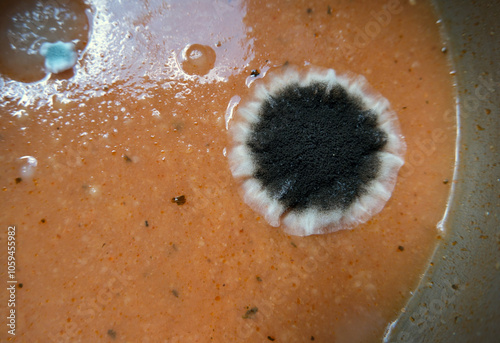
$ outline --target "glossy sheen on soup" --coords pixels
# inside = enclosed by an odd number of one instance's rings
[[[453,87],[446,52],[432,6],[424,1],[226,1],[121,3],[95,0],[86,6],[71,7],[77,16],[88,16],[91,26],[79,26],[80,20],[64,20],[52,25],[36,25],[36,32],[11,41],[11,46],[30,44],[26,59],[9,59],[10,50],[3,50],[2,69],[0,118],[1,202],[1,242],[7,246],[7,226],[16,226],[16,340],[20,342],[268,342],[380,342],[387,326],[403,309],[427,265],[442,232],[438,224],[444,214],[453,174],[455,132]],[[380,213],[355,229],[305,237],[291,236],[272,226],[243,202],[239,183],[232,177],[226,155],[232,145],[227,133],[233,109],[267,73],[286,64],[327,68],[364,75],[373,88],[389,100],[399,119],[408,150],[392,196]],[[80,58],[72,71],[26,84],[26,63],[50,34],[54,42],[58,32],[74,42]],[[67,5],[68,1],[44,2],[45,6],[24,8],[24,14]],[[1,29],[17,38],[10,11]],[[2,317],[7,318],[8,292],[0,293]],[[7,279],[7,248],[2,248],[2,281]],[[35,80],[44,63],[38,56],[31,64]],[[0,339],[13,338],[3,324]],[[34,21],[41,17],[26,15],[23,20]]]

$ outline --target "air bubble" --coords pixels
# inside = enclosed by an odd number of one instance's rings
[[[193,44],[185,47],[182,52],[181,61],[181,65],[184,72],[190,75],[197,75],[202,76],[208,74],[215,64],[216,59],[216,55],[214,50],[210,46],[197,44]]]
[[[22,178],[30,179],[34,176],[35,170],[38,164],[38,162],[36,158],[32,156],[23,156],[19,159],[23,162],[23,164],[20,169],[20,174]]]

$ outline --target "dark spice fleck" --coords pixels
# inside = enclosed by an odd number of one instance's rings
[[[145,220],[145,227],[149,227],[149,225],[148,220]]]
[[[18,183],[22,182],[22,178],[18,177],[15,179],[16,184],[20,184]]]
[[[315,340],[314,336],[311,336],[311,341],[314,341]]]
[[[400,245],[399,247],[398,245],[398,250],[400,251],[404,251],[404,247]]]
[[[174,289],[173,291],[172,289],[172,294],[176,297],[177,297],[178,299],[179,295],[178,291]]]
[[[447,180],[446,178],[444,181],[443,179],[443,184],[448,184],[449,182],[448,178]]]
[[[109,336],[113,339],[116,339],[117,334],[115,330],[111,329],[110,328],[107,332],[108,336]]]
[[[251,72],[251,76],[255,77],[259,75],[260,75],[260,74],[259,70],[255,69],[254,68]]]
[[[129,156],[125,155],[122,156],[125,161],[125,162],[130,163],[132,162],[132,160]]]
[[[257,307],[253,307],[249,309],[248,309],[244,315],[241,317],[244,319],[248,319],[253,318],[258,311],[258,309]]]
[[[311,14],[313,12],[312,8],[308,8],[307,11],[308,14]]]
[[[19,283],[18,286],[19,288],[23,288],[23,284],[21,283]]]
[[[332,13],[332,7],[331,9],[330,5],[328,5],[327,10],[327,14],[331,15]]]
[[[296,248],[297,248],[297,246],[292,240],[291,245]]]
[[[256,276],[256,278],[258,282],[262,282],[263,281],[261,277],[260,276]]]
[[[267,336],[267,339],[270,341],[275,341],[275,338],[271,336]]]
[[[43,220],[42,218],[40,222],[42,223],[46,223],[46,221],[43,217]]]
[[[455,284],[451,285],[451,286],[454,290],[458,290],[459,288],[459,286]]]
[[[186,197],[183,195],[180,196],[172,198],[171,202],[174,203],[175,203],[180,206],[181,205],[185,204],[186,202]]]

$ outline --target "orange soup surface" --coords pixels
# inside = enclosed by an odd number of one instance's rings
[[[16,342],[380,342],[388,325],[398,317],[419,281],[443,232],[438,224],[444,215],[453,174],[455,136],[453,81],[437,18],[428,1],[383,0],[354,2],[346,0],[314,1],[151,1],[139,4],[92,0],[86,5],[68,7],[68,1],[45,1],[46,7],[27,4],[22,13],[38,13],[59,6],[88,20],[88,27],[79,20],[61,19],[62,24],[36,25],[36,34],[17,37],[14,12],[4,11],[2,30],[12,38],[11,46],[30,44],[29,49],[3,50],[1,87],[0,126],[1,280],[7,280],[7,226],[16,226]],[[232,144],[228,132],[236,106],[266,74],[287,64],[300,67],[315,66],[363,75],[375,90],[388,99],[398,116],[408,151],[391,198],[380,213],[353,229],[305,237],[287,235],[282,228],[273,228],[244,202],[238,181],[232,177],[227,156]],[[75,43],[79,58],[73,70],[43,78],[43,59],[35,56],[43,40],[57,41],[58,34]],[[2,319],[8,315],[6,291],[0,293]],[[0,340],[13,339],[3,324]],[[18,20],[40,20],[40,16],[24,15]]]

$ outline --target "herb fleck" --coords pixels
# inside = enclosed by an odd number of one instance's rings
[[[171,202],[174,203],[175,203],[180,206],[181,205],[185,204],[186,202],[186,197],[183,195],[179,196],[178,196],[171,199]]]
[[[297,245],[292,241],[291,240],[291,245],[296,248],[297,248]]]
[[[331,9],[330,5],[328,5],[327,10],[327,14],[331,15],[332,13],[332,7]]]
[[[20,184],[18,183],[22,182],[22,178],[21,177],[17,177],[15,180],[16,184]]]
[[[270,341],[275,341],[275,338],[271,336],[267,336],[267,339]]]
[[[108,336],[109,336],[113,339],[116,339],[117,334],[115,330],[111,329],[110,328],[107,332]]]
[[[258,309],[257,307],[253,307],[249,309],[248,309],[244,315],[241,317],[244,319],[249,319],[253,318],[258,311]]]
[[[42,218],[40,222],[42,223],[46,223],[46,219]]]
[[[313,12],[312,8],[307,8],[307,13],[310,14]]]
[[[145,227],[149,227],[149,223],[148,220],[145,220]]]
[[[256,278],[258,282],[262,282],[263,281],[261,277],[260,276],[256,276]]]
[[[173,291],[172,289],[172,293],[177,299],[179,296],[179,295],[178,291],[174,289]]]
[[[459,288],[459,286],[455,284],[451,285],[451,286],[454,290],[458,290]]]
[[[132,160],[129,156],[125,155],[122,156],[125,161],[125,162],[129,163],[133,162]]]
[[[398,246],[398,250],[400,251],[404,251],[404,246],[400,246],[402,245]]]
[[[314,336],[311,336],[311,341],[314,341],[315,340]]]

